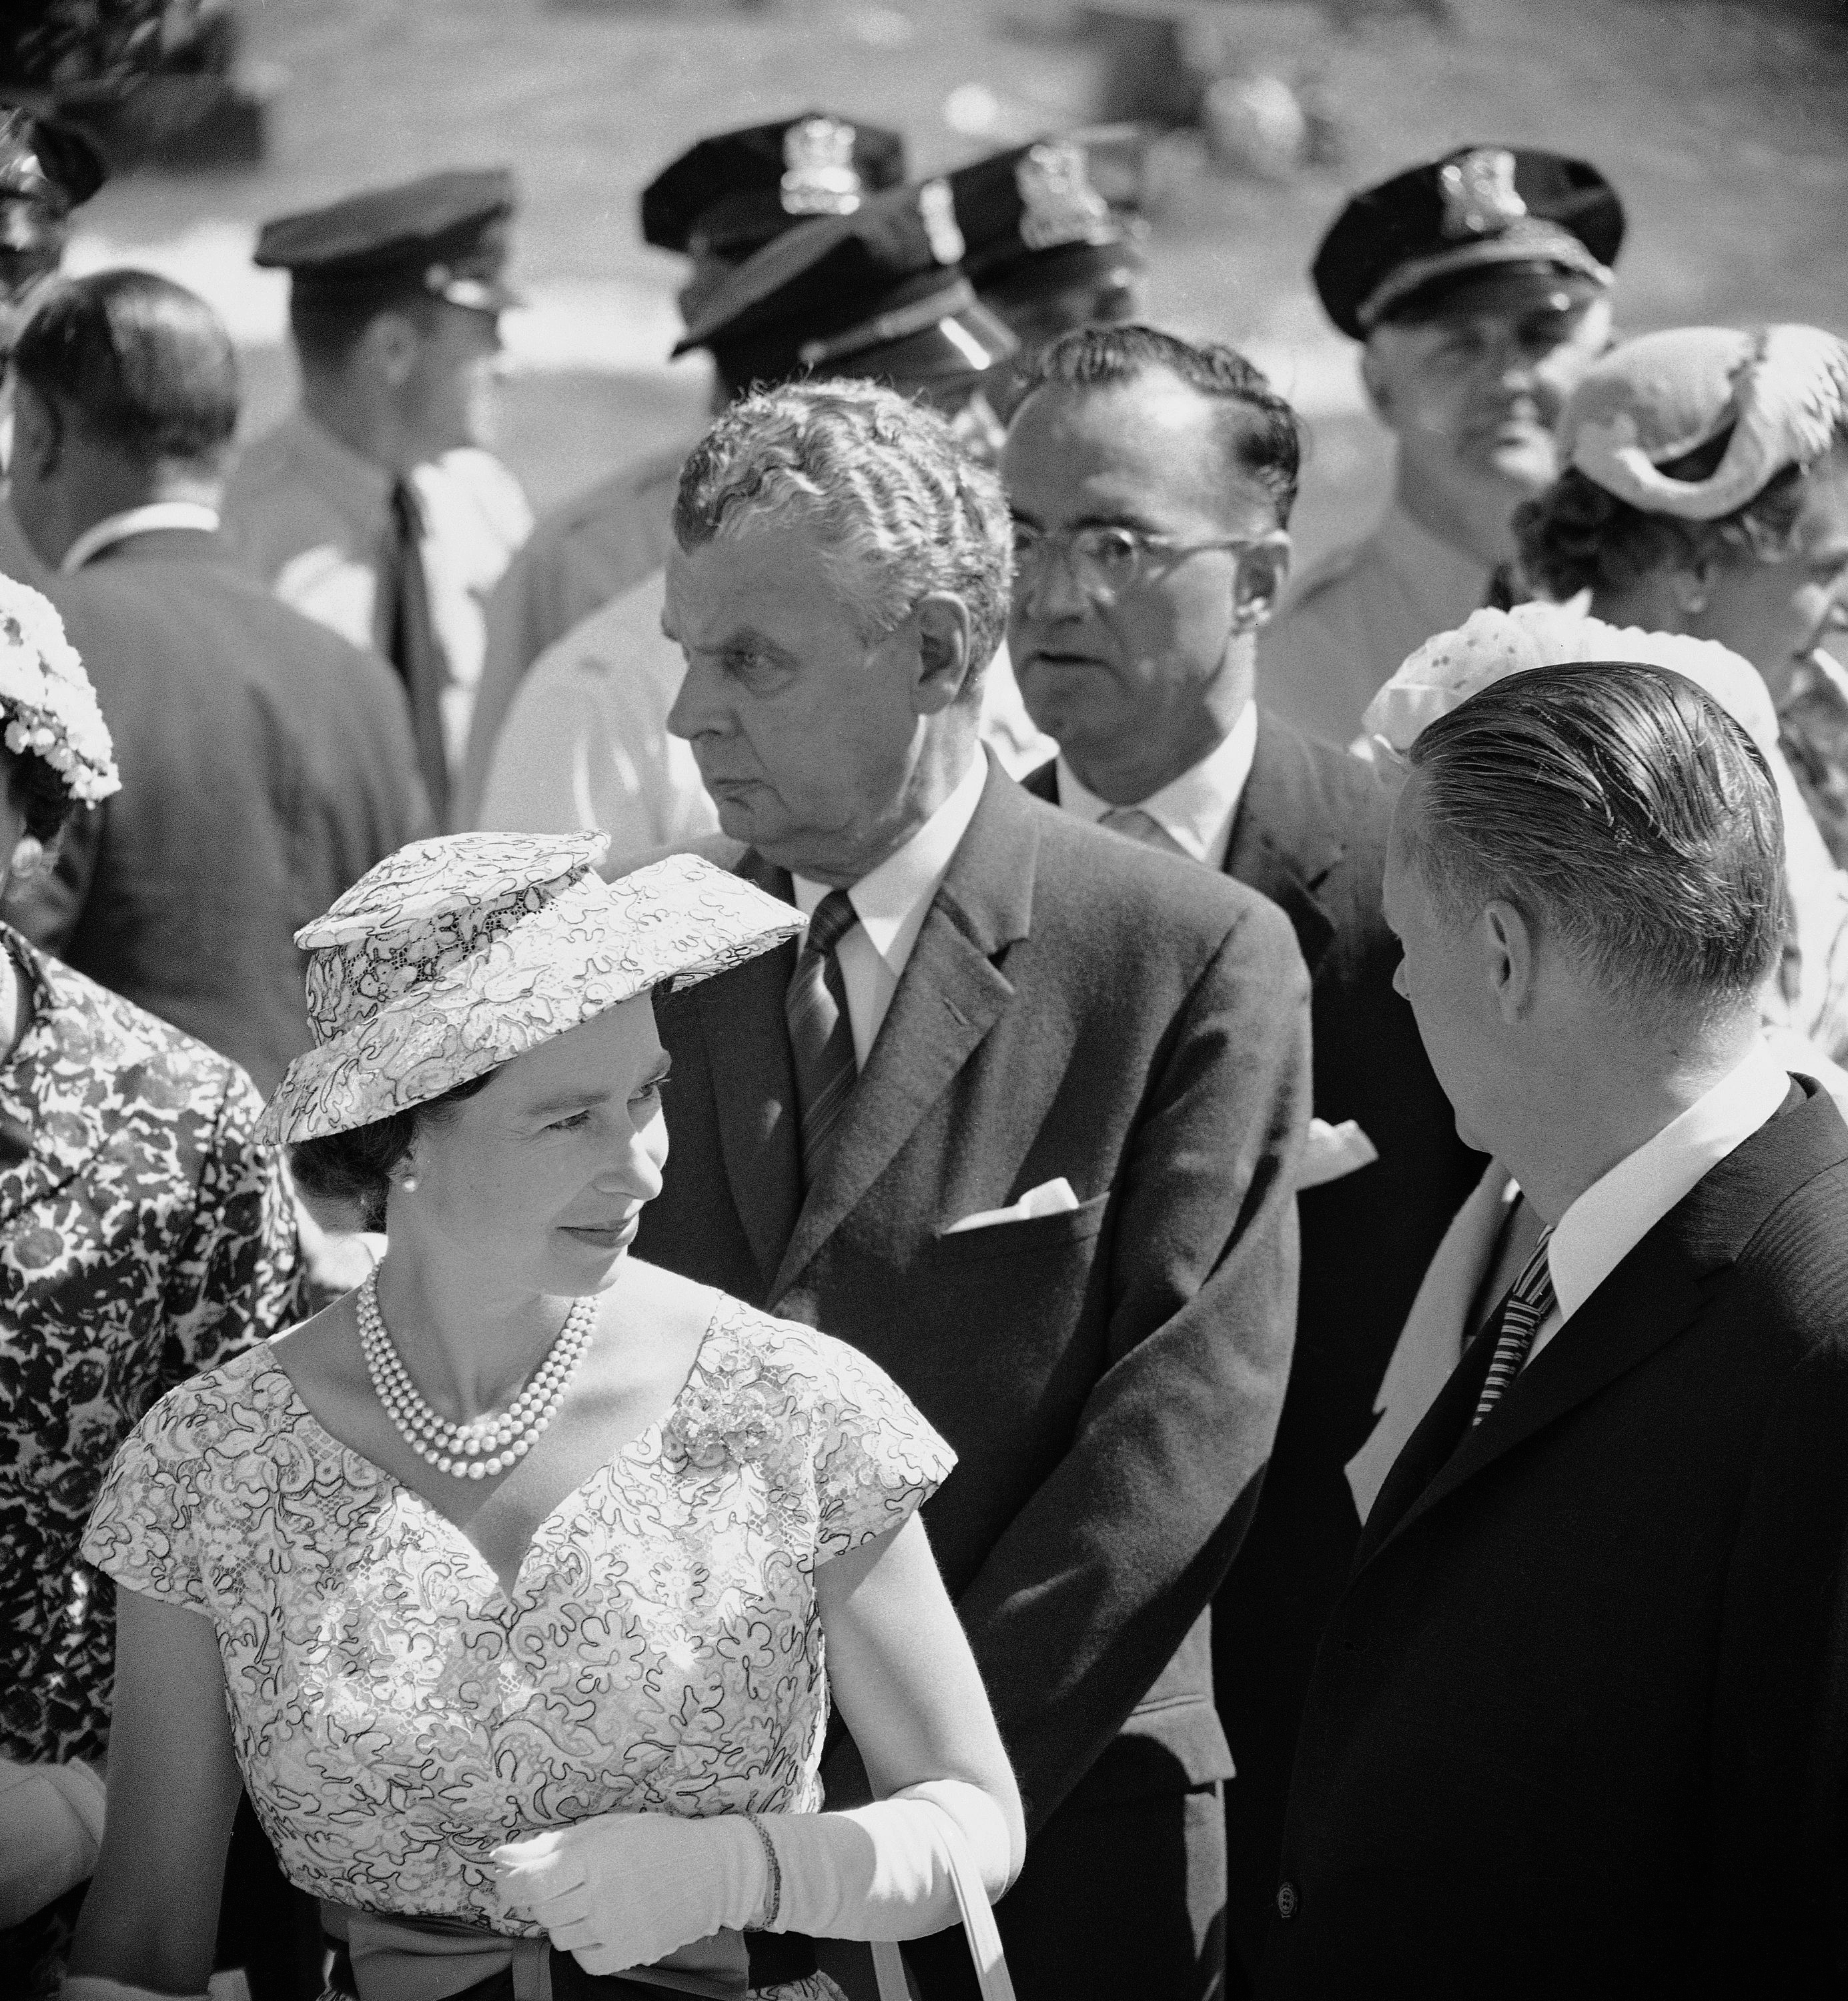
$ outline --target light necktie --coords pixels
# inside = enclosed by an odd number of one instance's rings
[[[378,575],[378,623],[388,659],[405,683],[409,701],[414,742],[420,771],[439,826],[447,826],[449,779],[440,698],[449,677],[448,666],[433,624],[421,548],[424,520],[421,503],[408,477],[396,480],[389,496],[389,519]]]
[[[837,949],[840,939],[859,920],[847,892],[834,889],[826,894],[815,909],[785,997],[785,1011],[794,1058],[804,1185],[812,1186],[826,1164],[835,1129],[858,1074],[851,1025]]]
[[[1556,1304],[1548,1256],[1550,1230],[1545,1231],[1503,1306],[1494,1353],[1470,1424],[1477,1426],[1504,1395],[1526,1362],[1539,1328]]]
[[[1154,817],[1138,806],[1116,806],[1110,808],[1102,816],[1099,823],[1107,829],[1161,851],[1187,858],[1186,852]]]

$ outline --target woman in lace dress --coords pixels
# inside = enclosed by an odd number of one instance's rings
[[[378,867],[304,933],[316,1048],[292,1066],[268,1113],[311,1190],[350,1198],[389,1244],[374,1280],[298,1328],[169,1396],[124,1448],[91,1521],[85,1554],[122,1589],[107,1836],[72,1961],[71,2001],[199,1992],[210,1968],[218,1862],[240,1776],[292,1881],[319,1897],[336,1937],[336,1990],[378,2001],[591,1993],[823,1996],[807,1936],[903,1938],[953,1921],[952,1853],[971,1856],[992,1896],[1019,1866],[1020,1804],[978,1677],[916,1516],[952,1455],[888,1377],[846,1346],[627,1258],[641,1208],[661,1187],[665,1064],[649,997],[764,951],[800,928],[797,913],[691,857],[602,882],[600,836],[470,835],[415,844]],[[850,1813],[822,1813],[817,1773],[831,1686],[879,1799]]]
[[[1592,614],[1613,624],[1719,642],[1755,666],[1780,716],[1782,759],[1773,767],[1786,802],[1787,875],[1793,904],[1793,935],[1777,983],[1784,1022],[1839,1063],[1848,1056],[1848,674],[1834,654],[1848,654],[1848,342],[1814,327],[1786,325],[1749,329],[1685,327],[1624,342],[1589,371],[1562,412],[1558,433],[1565,470],[1547,493],[1516,512],[1522,567],[1533,585],[1561,602],[1584,597]]]

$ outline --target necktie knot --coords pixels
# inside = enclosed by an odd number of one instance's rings
[[[1140,806],[1112,806],[1102,816],[1099,823],[1106,829],[1161,852],[1185,857],[1185,851],[1157,819]]]
[[[1546,1230],[1503,1304],[1495,1346],[1472,1420],[1472,1426],[1480,1424],[1512,1384],[1527,1361],[1539,1329],[1556,1304],[1549,1255],[1551,1230]]]
[[[423,527],[423,512],[421,500],[410,478],[402,475],[394,481],[389,496],[389,506],[396,533],[407,541],[421,538]]]
[[[827,893],[810,916],[803,949],[825,957],[833,953],[840,940],[859,920],[847,892],[837,889]]]

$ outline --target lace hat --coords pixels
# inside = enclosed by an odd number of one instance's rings
[[[1745,330],[1714,327],[1681,328],[1639,336],[1619,346],[1589,371],[1567,402],[1557,428],[1562,458],[1599,487],[1644,512],[1691,520],[1716,520],[1745,506],[1779,473],[1791,465],[1807,466],[1828,451],[1848,414],[1848,343],[1818,328],[1786,323]],[[1705,478],[1680,479],[1661,468],[1729,433],[1719,463]]]
[[[1478,610],[1460,628],[1436,635],[1414,652],[1369,702],[1363,726],[1384,760],[1401,762],[1424,728],[1482,689],[1515,673],[1578,661],[1633,663],[1659,667],[1692,680],[1730,714],[1770,763],[1774,760],[1779,736],[1777,717],[1763,678],[1745,659],[1715,642],[1637,628],[1619,628],[1585,615],[1574,606],[1530,602],[1508,611]]]
[[[295,934],[296,943],[312,954],[306,978],[308,1012],[317,1046],[293,1062],[264,1113],[264,1137],[287,1143],[366,1125],[435,1098],[666,981],[682,987],[734,966],[802,931],[801,914],[738,877],[691,855],[674,856],[607,883],[594,871],[610,837],[597,833],[468,833],[414,842],[377,865],[318,919]]]
[[[47,598],[23,583],[0,576],[0,739],[15,755],[35,754],[58,774],[70,798],[83,805],[94,805],[121,789],[111,736],[81,659],[67,638],[59,614]]]

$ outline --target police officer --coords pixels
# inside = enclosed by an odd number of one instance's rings
[[[726,395],[806,374],[874,378],[927,398],[955,423],[994,371],[1017,351],[1013,335],[978,299],[960,266],[966,247],[948,185],[939,179],[871,196],[850,213],[819,218],[777,238],[724,279],[694,317],[676,353],[707,348]],[[714,830],[718,822],[686,744],[669,735],[665,722],[684,670],[680,652],[661,635],[663,574],[657,569],[569,632],[538,661],[520,687],[492,755],[478,823],[485,827],[541,831],[600,826],[613,836],[606,865],[618,869],[649,849],[684,843]],[[984,687],[983,731],[1013,770],[1028,769],[1052,752],[1027,717],[1004,652],[990,665]]]
[[[256,263],[291,273],[290,321],[304,384],[300,409],[247,451],[226,492],[224,524],[250,562],[284,601],[390,659],[407,687],[421,771],[440,821],[461,759],[485,648],[484,604],[532,524],[527,503],[513,475],[484,448],[503,310],[517,301],[503,280],[515,196],[511,174],[496,169],[443,172],[267,223],[259,235]]]
[[[1008,417],[1035,356],[1062,334],[1084,325],[1135,321],[1145,317],[1147,225],[1140,214],[1146,130],[1128,124],[1090,128],[998,152],[947,176],[966,247],[962,267],[982,301],[1009,326],[1021,343],[1019,355],[992,393],[1000,418]]]
[[[1418,646],[1484,604],[1514,552],[1509,523],[1514,506],[1550,485],[1557,468],[1551,430],[1566,396],[1611,340],[1613,266],[1624,233],[1624,209],[1613,189],[1592,165],[1536,150],[1474,145],[1402,172],[1352,198],[1322,241],[1311,275],[1330,319],[1363,346],[1362,375],[1373,407],[1397,440],[1394,497],[1384,517],[1367,538],[1310,567],[1259,643],[1260,672],[1272,704],[1293,722],[1336,743],[1353,740],[1369,698]]]
[[[904,180],[904,143],[896,131],[813,110],[795,117],[706,137],[670,163],[641,194],[641,232],[647,243],[687,258],[691,270],[678,298],[684,318],[690,323],[727,274],[776,236],[815,217],[851,214],[866,196]],[[473,824],[494,744],[521,680],[538,656],[590,614],[665,562],[673,487],[691,439],[631,463],[543,517],[501,580],[489,605],[487,649],[454,813],[458,825]]]
[[[106,178],[106,164],[86,138],[71,128],[17,106],[0,106],[0,371],[43,286],[57,272],[66,244],[70,214],[96,192]],[[0,506],[0,573],[37,585],[46,580],[44,567],[27,543],[9,508]],[[0,466],[11,456],[10,383],[0,389]]]

